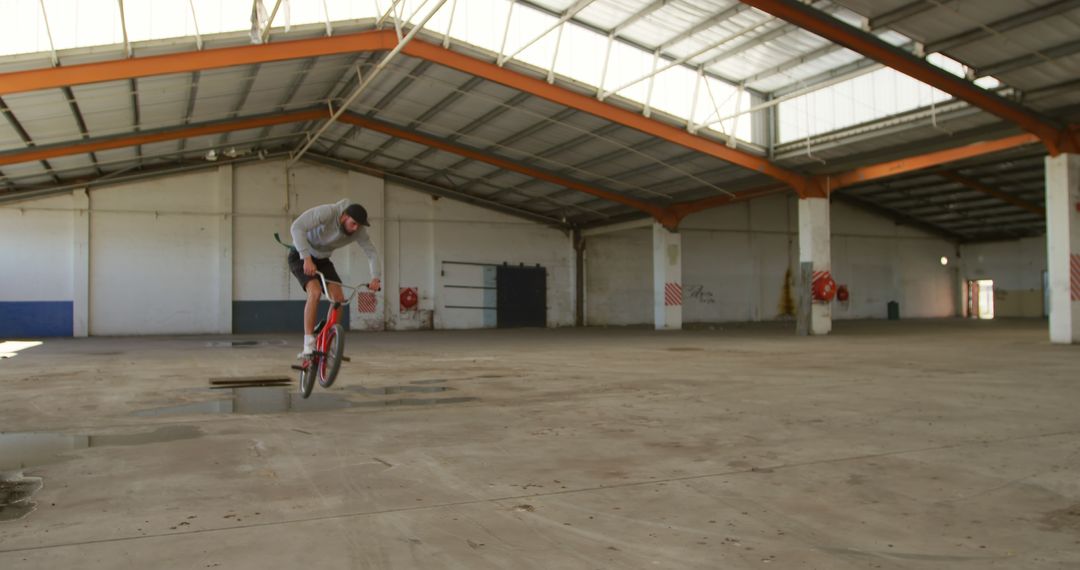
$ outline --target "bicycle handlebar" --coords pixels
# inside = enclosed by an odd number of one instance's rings
[[[343,288],[348,289],[352,291],[341,304],[348,304],[354,296],[356,296],[361,289],[370,289],[369,285],[363,284],[355,286],[348,286],[336,281],[330,281],[328,282],[337,284]],[[325,293],[329,296],[327,285],[328,281],[326,279],[324,274],[320,271],[316,270],[315,272],[319,277],[321,281],[324,293]]]

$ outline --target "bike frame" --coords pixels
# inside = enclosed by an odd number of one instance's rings
[[[343,285],[339,282],[329,281],[351,291],[344,301],[338,302],[330,298],[331,304],[328,311],[326,321],[316,337],[316,351],[319,357],[325,357],[329,336],[328,332],[333,326],[339,322],[341,307],[349,304],[363,286],[352,287]],[[328,282],[322,272],[316,271],[321,281],[323,293],[329,298]]]

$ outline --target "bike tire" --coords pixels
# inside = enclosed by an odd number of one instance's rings
[[[300,392],[303,398],[307,399],[310,395],[313,389],[316,372],[316,364],[313,359],[304,363],[301,370],[299,372],[299,382]]]
[[[324,388],[330,388],[334,382],[339,371],[344,349],[345,341],[345,333],[342,324],[335,324],[327,333],[328,337],[326,348],[326,353],[320,363],[319,370],[319,383]]]

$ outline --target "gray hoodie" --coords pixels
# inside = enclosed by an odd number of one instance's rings
[[[336,203],[317,206],[306,211],[293,222],[291,229],[293,243],[302,259],[309,255],[321,259],[329,258],[334,250],[354,242],[362,248],[368,259],[371,274],[373,278],[381,278],[380,266],[377,251],[363,225],[350,236],[341,231],[339,219],[351,202],[347,198]]]

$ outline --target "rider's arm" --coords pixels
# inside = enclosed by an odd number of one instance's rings
[[[366,254],[369,263],[370,273],[373,279],[381,279],[381,265],[379,261],[379,256],[377,250],[373,244],[365,228],[360,228],[356,234],[356,242]]]
[[[311,246],[308,240],[307,235],[308,231],[331,221],[334,216],[334,211],[331,205],[320,205],[312,208],[306,211],[297,218],[291,226],[290,231],[294,245],[303,260],[312,256]]]

